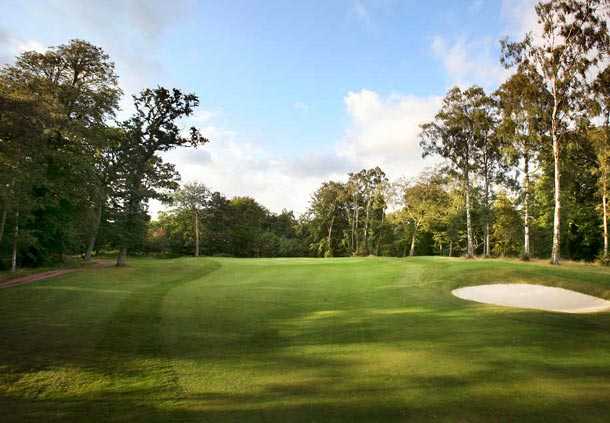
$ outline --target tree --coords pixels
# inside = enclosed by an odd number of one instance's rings
[[[201,183],[193,182],[195,183],[186,184],[180,189],[173,194],[172,199],[172,203],[176,204],[178,209],[188,212],[192,215],[193,228],[195,249],[194,252],[195,257],[198,257],[200,252],[200,221],[203,211],[207,206],[210,196],[210,191]]]
[[[91,144],[91,168],[93,171],[91,176],[90,193],[89,197],[92,204],[93,217],[89,222],[89,226],[87,246],[85,254],[85,261],[90,261],[95,247],[98,235],[102,222],[103,212],[107,205],[108,198],[112,193],[113,186],[119,177],[120,168],[121,164],[119,163],[122,144],[125,140],[125,135],[123,129],[108,127],[100,130],[97,134],[99,142]]]
[[[346,187],[346,197],[350,199],[347,205],[346,210],[350,227],[350,238],[349,243],[352,254],[367,255],[371,252],[371,230],[375,222],[376,218],[380,221],[384,218],[385,201],[384,194],[388,185],[388,180],[384,172],[378,167],[370,169],[363,169],[356,173],[348,173],[349,177]]]
[[[605,263],[610,263],[610,258],[608,254],[608,186],[610,183],[610,64],[599,74],[592,87],[592,100],[591,114],[595,117],[600,117],[602,121],[600,130],[592,133],[591,135],[598,163],[599,187],[602,200],[603,244],[602,261]]]
[[[261,257],[267,252],[268,244],[274,241],[269,236],[261,237],[267,230],[266,224],[268,220],[269,212],[266,208],[260,205],[255,199],[248,197],[237,197],[230,200],[230,206],[231,220],[230,231],[232,255],[240,257]]]
[[[75,211],[92,206],[97,207],[97,158],[96,149],[100,148],[99,132],[104,130],[108,121],[114,117],[121,94],[113,64],[102,49],[81,40],[72,40],[69,44],[52,47],[43,53],[31,51],[20,54],[14,65],[2,67],[0,78],[4,86],[19,98],[23,106],[28,100],[35,105],[28,110],[22,110],[20,119],[29,121],[30,134],[20,142],[22,152],[27,143],[35,154],[35,166],[40,176],[32,186],[32,190],[26,194],[35,205],[36,219],[32,219],[32,224],[41,226],[47,236],[53,232],[44,222],[48,217],[53,216],[55,239],[49,239],[47,246],[56,245],[62,253],[72,228],[77,225]],[[19,167],[27,166],[23,160],[16,162]],[[31,164],[34,155],[29,154]],[[34,229],[40,235],[41,230]]]
[[[421,125],[420,144],[423,150],[423,157],[436,154],[444,158],[449,162],[452,169],[460,175],[464,185],[467,228],[467,257],[472,258],[474,254],[473,235],[471,213],[471,177],[476,167],[476,162],[478,155],[476,139],[474,135],[473,120],[473,105],[466,94],[458,87],[454,87],[447,94],[443,100],[441,110],[437,113],[433,122]]]
[[[582,108],[581,102],[588,84],[591,70],[608,54],[608,33],[603,0],[553,0],[539,3],[535,7],[542,33],[536,37],[529,32],[521,42],[502,41],[503,54],[502,59],[503,64],[508,67],[519,65],[531,66],[540,75],[552,97],[550,136],[553,150],[554,172],[554,202],[553,239],[551,263],[560,264],[560,234],[561,212],[560,168],[561,142],[571,123]]]
[[[532,164],[536,162],[547,126],[548,105],[550,101],[549,95],[545,88],[541,77],[532,69],[525,66],[520,66],[518,72],[511,76],[495,93],[498,99],[501,116],[501,122],[498,130],[499,136],[504,139],[504,153],[508,162],[515,166],[523,172],[523,184],[522,188],[524,240],[523,244],[522,259],[528,260],[531,254],[530,247],[530,184]]]
[[[197,147],[208,142],[195,127],[191,127],[187,134],[183,134],[176,124],[177,120],[191,115],[200,102],[195,94],[184,94],[178,89],[169,90],[162,87],[147,89],[134,98],[135,114],[121,125],[124,132],[124,142],[121,143],[118,155],[120,179],[117,186],[115,206],[119,225],[119,255],[117,259],[117,267],[125,264],[128,248],[143,237],[142,222],[145,215],[145,201],[151,198],[167,200],[167,194],[163,191],[177,188],[177,173],[173,165],[164,162],[158,154],[182,146]]]
[[[351,172],[345,188],[345,193],[347,205],[345,209],[347,219],[350,225],[349,236],[349,248],[352,256],[359,252],[359,227],[361,203],[362,192],[361,179],[355,174]]]
[[[490,223],[491,207],[490,202],[493,195],[493,184],[501,179],[502,171],[505,167],[502,161],[501,148],[501,141],[496,132],[497,126],[496,105],[493,99],[486,95],[481,87],[473,86],[463,92],[471,108],[469,112],[468,121],[478,154],[477,167],[478,172],[483,178],[483,218],[484,242],[483,255],[486,257],[490,255]]]
[[[28,87],[47,108],[57,112],[54,129],[62,132],[62,136],[75,140],[86,142],[86,130],[105,123],[109,117],[114,117],[122,91],[118,86],[118,80],[113,63],[102,49],[82,40],[75,39],[68,44],[50,48],[45,52],[28,51],[19,56],[13,66],[6,67],[3,71],[14,83]]]
[[[324,237],[320,236],[316,236],[315,247],[322,256],[327,257],[331,257],[335,255],[335,248],[333,240],[333,231],[335,228],[335,224],[341,217],[341,212],[345,195],[345,186],[339,182],[330,181],[323,183],[321,187],[313,194],[309,211],[313,217],[312,222],[314,225],[316,233],[325,233]]]
[[[411,222],[413,227],[409,255],[415,256],[416,237],[420,229],[431,229],[435,223],[441,220],[444,214],[448,204],[446,193],[443,188],[443,178],[437,173],[423,173],[418,179],[404,187],[403,195],[404,197],[404,211],[406,215]]]
[[[20,222],[33,207],[32,190],[34,186],[40,183],[45,169],[41,166],[42,158],[46,151],[46,145],[42,136],[44,127],[49,124],[49,112],[39,103],[26,86],[16,83],[7,76],[6,68],[0,72],[0,193],[3,209],[0,236],[0,241],[4,234],[4,229],[9,213],[12,214],[11,270],[15,272],[17,268],[17,258],[20,230]]]
[[[378,167],[371,169],[363,170],[356,175],[361,180],[363,188],[363,197],[365,214],[364,219],[363,238],[364,248],[361,254],[368,255],[371,250],[370,244],[373,215],[376,210],[381,210],[380,219],[383,219],[383,215],[385,207],[384,190],[388,183],[388,180],[384,172]]]

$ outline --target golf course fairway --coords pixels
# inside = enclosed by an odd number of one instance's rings
[[[450,292],[458,287],[491,283],[526,283],[560,287],[610,300],[610,271],[601,267],[567,264],[559,267],[514,261],[423,258],[397,259],[372,257],[331,259],[234,259],[228,258],[132,259],[126,268],[91,269],[0,291],[0,408],[3,421],[239,422],[440,421],[486,422],[493,421],[606,421],[610,415],[610,313],[567,314],[481,304],[456,298]]]

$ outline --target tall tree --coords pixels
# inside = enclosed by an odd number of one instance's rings
[[[364,247],[362,254],[367,255],[371,253],[371,235],[375,211],[381,210],[380,218],[383,218],[383,210],[385,207],[384,190],[388,183],[388,179],[383,171],[378,167],[361,171],[359,174],[361,178],[364,189],[364,208],[365,212],[364,219],[363,237]]]
[[[464,185],[467,231],[467,257],[472,258],[474,254],[473,233],[471,213],[471,191],[472,175],[476,169],[476,165],[478,157],[477,140],[474,135],[473,125],[474,115],[474,107],[465,94],[460,88],[454,87],[448,92],[443,101],[440,111],[436,114],[434,122],[426,123],[421,126],[420,145],[423,150],[423,157],[431,155],[438,155],[447,160],[453,170],[459,174]]]
[[[211,194],[206,186],[200,183],[195,182],[193,183],[185,184],[182,188],[175,192],[172,197],[172,203],[176,205],[179,210],[185,211],[191,214],[192,218],[195,250],[193,255],[197,258],[200,254],[200,221],[204,210],[207,206],[210,199]]]
[[[89,196],[91,207],[90,219],[88,219],[87,226],[89,226],[87,243],[85,255],[85,261],[90,261],[95,247],[98,235],[102,222],[102,217],[108,201],[112,193],[113,186],[119,176],[120,168],[121,164],[119,162],[122,144],[125,140],[125,132],[120,128],[108,127],[100,130],[96,135],[97,142],[90,144],[91,158],[90,164],[92,171],[90,175]]]
[[[598,163],[599,186],[602,200],[603,246],[602,261],[605,263],[610,263],[608,239],[608,202],[610,178],[610,65],[608,65],[598,76],[593,85],[592,90],[592,116],[601,118],[601,128],[593,133],[591,135]]]
[[[164,162],[158,153],[167,151],[182,146],[197,147],[208,142],[195,127],[191,127],[187,134],[183,133],[177,125],[176,120],[190,116],[199,103],[198,97],[193,94],[184,94],[178,89],[169,90],[162,87],[147,89],[134,98],[135,113],[130,119],[122,123],[125,138],[120,147],[119,157],[121,178],[118,187],[118,200],[115,204],[120,224],[118,266],[125,265],[128,250],[143,234],[141,221],[146,214],[146,201],[151,198],[168,200],[166,190],[176,189],[178,176],[173,165]],[[139,227],[140,233],[135,232]]]
[[[554,170],[554,200],[553,239],[551,263],[560,264],[561,185],[560,180],[561,173],[560,164],[562,139],[579,111],[582,110],[581,103],[589,81],[591,71],[608,53],[608,33],[605,0],[553,0],[538,3],[535,8],[542,31],[538,36],[528,33],[522,41],[516,42],[502,41],[503,54],[502,61],[507,67],[523,64],[530,66],[540,75],[552,97],[550,136],[553,150]]]
[[[350,234],[349,243],[352,256],[355,255],[360,251],[359,232],[360,212],[362,207],[361,204],[363,193],[362,179],[360,175],[356,173],[350,173],[348,181],[346,185],[346,197],[349,198],[349,203],[346,209],[347,217],[350,224]]]
[[[467,121],[469,125],[469,131],[474,139],[479,158],[476,167],[483,180],[483,255],[486,257],[490,255],[490,239],[491,199],[493,195],[493,184],[501,178],[503,167],[500,140],[496,133],[497,119],[496,103],[491,97],[487,96],[485,92],[481,87],[473,86],[464,91],[470,110],[468,112]]]
[[[13,80],[7,75],[7,67],[0,71],[0,194],[3,209],[0,235],[0,239],[3,237],[7,220],[12,220],[11,270],[16,272],[20,227],[20,222],[35,205],[32,196],[33,187],[40,184],[43,178],[45,170],[43,163],[47,148],[43,135],[44,128],[50,123],[50,114],[47,108],[39,102],[28,87]],[[8,219],[10,214],[12,219]]]
[[[518,72],[511,76],[496,92],[500,108],[501,120],[498,131],[498,136],[504,138],[503,151],[508,162],[519,169],[523,174],[522,190],[524,241],[521,257],[525,260],[529,259],[531,254],[530,243],[530,200],[531,190],[530,183],[532,167],[537,160],[547,126],[548,106],[551,101],[540,76],[533,70],[525,66],[520,66]]]
[[[336,248],[333,235],[336,235],[336,223],[341,219],[341,215],[343,204],[345,197],[345,186],[339,182],[330,181],[323,183],[321,187],[313,194],[311,204],[309,211],[313,217],[312,222],[316,233],[324,236],[314,236],[315,247],[319,254],[325,257],[334,257]]]
[[[37,181],[36,198],[31,198],[37,209],[37,218],[47,233],[53,232],[44,222],[44,216],[53,214],[58,210],[75,210],[88,207],[92,204],[96,210],[98,201],[90,201],[98,190],[96,161],[99,156],[95,154],[100,145],[99,139],[96,135],[114,116],[122,93],[118,85],[118,79],[108,55],[100,48],[81,40],[73,40],[67,44],[49,48],[46,52],[26,52],[17,57],[15,64],[3,67],[1,73],[2,84],[12,88],[13,92],[20,91],[22,99],[29,97],[35,103],[37,112],[29,111],[30,118],[36,120],[36,134],[30,134],[27,143],[35,143],[37,170],[45,176]],[[58,238],[51,244],[58,244],[63,251],[63,240],[71,230],[65,226],[74,225],[74,216],[66,217],[61,219],[53,218]],[[18,166],[27,166],[26,162],[20,161]],[[61,204],[69,204],[68,208]]]

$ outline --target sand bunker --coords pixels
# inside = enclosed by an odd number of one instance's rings
[[[465,287],[453,290],[452,294],[462,299],[483,303],[497,305],[569,313],[588,313],[610,311],[610,302],[600,298],[561,288],[529,284],[489,284],[476,286]]]

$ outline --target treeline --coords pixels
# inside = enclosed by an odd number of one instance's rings
[[[253,199],[248,197],[236,197],[229,200],[219,192],[213,192],[200,183],[191,183],[182,187],[169,200],[173,207],[170,211],[160,213],[157,219],[150,223],[143,250],[147,253],[156,253],[166,255],[192,255],[251,257],[296,257],[308,255],[308,250],[300,232],[301,226],[292,212],[285,210],[278,214],[272,213]]]
[[[5,65],[0,68],[0,243],[1,263],[14,271],[18,265],[33,266],[62,261],[67,254],[81,253],[89,261],[94,250],[101,247],[119,250],[117,264],[124,264],[128,250],[141,250],[148,222],[147,201],[152,198],[164,199],[178,187],[179,175],[172,164],[164,163],[159,153],[180,146],[197,146],[208,142],[194,127],[185,132],[176,125],[179,120],[192,114],[198,103],[197,96],[159,87],[145,90],[133,97],[134,114],[121,122],[116,119],[121,92],[113,63],[102,49],[81,40],[74,40],[68,44],[51,48],[44,53],[28,52],[21,54],[12,65]]]
[[[384,213],[388,198],[382,183],[364,196],[378,206],[372,208],[359,189],[354,189],[353,175],[346,185],[334,182],[325,183],[316,194],[311,211],[319,250],[325,255],[379,252],[386,236],[404,226],[411,233],[410,254],[415,254],[418,238],[436,245],[438,254],[491,255],[551,256],[551,263],[558,264],[562,255],[574,259],[593,260],[598,254],[601,262],[608,263],[608,193],[610,162],[610,68],[607,62],[610,46],[607,24],[610,14],[610,5],[605,0],[563,0],[538,3],[535,7],[541,34],[528,34],[520,41],[502,40],[502,63],[514,73],[494,93],[488,94],[480,87],[452,88],[446,95],[433,121],[422,125],[420,139],[423,155],[443,158],[445,167],[405,184],[395,184],[401,210],[389,215],[385,225],[395,224],[394,231],[384,227]],[[369,211],[379,218],[369,222]],[[363,223],[358,218],[363,211],[367,215]],[[364,223],[365,230],[356,231]]]
[[[512,255],[528,259],[532,256],[549,257],[556,265],[562,256],[572,259],[610,261],[608,254],[608,186],[610,182],[610,68],[607,61],[610,45],[607,25],[610,7],[605,0],[563,0],[542,2],[535,6],[541,33],[527,35],[520,41],[503,40],[501,62],[514,72],[494,93],[486,93],[481,87],[453,88],[447,93],[434,120],[422,125],[420,139],[423,155],[443,158],[444,166],[410,181],[389,182],[380,167],[350,174],[347,182],[328,181],[313,194],[310,210],[297,222],[295,231],[309,253],[316,256],[379,255],[436,254],[473,256]]]
[[[435,155],[444,158],[449,170],[457,177],[464,191],[466,220],[466,255],[472,257],[475,253],[475,241],[472,214],[472,196],[478,177],[481,182],[484,227],[483,255],[491,254],[491,230],[493,184],[507,184],[506,175],[511,168],[523,173],[517,191],[521,203],[524,237],[522,255],[526,260],[531,254],[530,235],[532,219],[552,213],[551,263],[557,264],[567,249],[562,240],[570,237],[592,235],[586,229],[586,225],[595,225],[598,219],[591,215],[586,222],[578,218],[577,213],[587,213],[587,199],[598,197],[602,220],[604,247],[600,259],[608,262],[608,192],[610,96],[610,69],[607,62],[610,46],[607,24],[610,13],[610,6],[606,0],[563,0],[538,3],[535,8],[541,33],[536,35],[528,34],[520,41],[502,40],[502,63],[515,72],[491,97],[476,85],[467,89],[453,88],[446,96],[434,121],[422,125],[421,144],[425,155]],[[543,176],[552,182],[537,200],[552,191],[552,199],[536,216],[529,213],[532,196],[532,166],[540,166]],[[562,201],[577,202],[575,208],[568,208],[570,220],[565,224],[566,213],[562,213]],[[589,236],[586,250],[581,255],[590,256],[598,236]],[[579,166],[583,166],[596,175],[592,180]]]
[[[298,218],[290,211],[274,214],[249,197],[230,199],[197,183],[179,187],[179,175],[173,164],[163,162],[160,153],[181,146],[199,147],[209,141],[195,128],[181,130],[177,123],[191,115],[199,103],[198,96],[160,87],[145,90],[133,97],[134,113],[128,119],[116,119],[121,92],[113,63],[102,49],[79,39],[46,51],[22,53],[13,64],[0,67],[0,266],[16,269],[18,265],[34,266],[61,261],[66,255],[80,254],[88,261],[98,251],[116,250],[118,265],[124,264],[128,252],[169,254],[228,255],[241,257],[391,255],[439,254],[453,256],[493,256],[550,257],[554,264],[562,257],[608,263],[608,186],[610,182],[610,87],[608,16],[610,10],[606,0],[558,0],[540,3],[535,7],[542,33],[514,42],[502,40],[502,63],[513,71],[509,79],[491,94],[476,86],[450,89],[433,121],[421,125],[420,144],[425,156],[441,157],[443,164],[411,180],[390,181],[380,167],[349,174],[346,181],[327,181],[312,196],[308,211]],[[172,205],[151,223],[146,204],[154,198]]]

